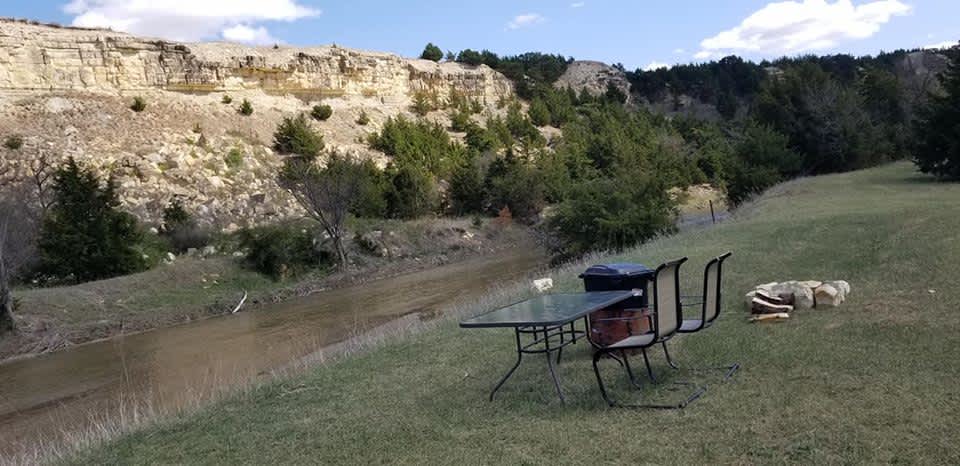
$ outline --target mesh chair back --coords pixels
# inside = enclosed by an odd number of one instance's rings
[[[733,253],[728,252],[710,261],[705,268],[704,277],[703,321],[705,324],[713,321],[720,315],[721,297],[721,282],[722,262]]]
[[[683,258],[679,260],[663,264],[657,269],[654,281],[655,331],[657,338],[661,338],[669,336],[676,332],[682,319],[679,283],[679,268],[688,258]]]

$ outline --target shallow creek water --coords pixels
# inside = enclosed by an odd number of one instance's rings
[[[319,350],[402,318],[429,319],[457,301],[479,297],[492,286],[524,277],[545,264],[546,258],[536,250],[513,251],[334,290],[324,291],[252,311],[81,345],[63,351],[0,364],[0,456],[11,455],[45,441],[56,441],[68,432],[88,429],[103,418],[115,417],[121,409],[145,404],[161,411],[180,406],[226,385],[244,384]]]

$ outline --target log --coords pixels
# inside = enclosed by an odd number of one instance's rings
[[[775,314],[793,311],[794,307],[786,304],[777,304],[769,302],[759,297],[755,297],[751,303],[751,312],[754,314]]]
[[[778,313],[758,315],[753,316],[748,320],[753,323],[758,322],[774,322],[787,319],[789,318],[789,314],[784,312],[785,313]]]
[[[778,305],[789,305],[789,302],[774,294],[770,292],[763,290],[757,290],[754,298],[759,298],[771,304]]]

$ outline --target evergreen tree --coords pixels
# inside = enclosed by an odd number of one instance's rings
[[[431,176],[424,169],[411,164],[407,164],[393,170],[392,188],[387,194],[388,209],[392,217],[404,219],[414,219],[428,214],[434,211],[437,198],[435,184]]]
[[[48,276],[60,278],[72,278],[79,282],[89,281],[122,275],[142,270],[145,264],[135,247],[143,237],[133,216],[120,210],[116,184],[111,175],[104,186],[93,172],[80,166],[72,157],[64,165],[58,168],[54,176],[54,202],[44,218],[38,245],[41,257],[41,270]]]
[[[918,138],[915,153],[915,163],[922,172],[929,173],[945,179],[960,179],[960,58],[953,60],[947,70],[941,77],[944,94],[931,96],[929,104],[922,112],[917,127]]]
[[[432,43],[428,43],[422,53],[420,58],[433,61],[438,62],[442,59],[444,55],[441,49],[437,46]]]
[[[531,102],[528,112],[529,118],[533,124],[539,127],[550,125],[551,121],[551,117],[550,112],[546,104],[540,99],[536,99]]]
[[[284,118],[274,134],[274,150],[281,154],[294,154],[310,159],[315,159],[324,148],[323,136],[312,129],[303,113],[293,118]]]
[[[450,196],[451,206],[454,214],[459,215],[463,215],[481,212],[483,208],[484,192],[484,185],[480,170],[476,163],[475,157],[471,157],[470,159],[456,168],[453,172],[450,182]]]

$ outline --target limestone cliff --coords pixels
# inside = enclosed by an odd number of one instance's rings
[[[335,110],[330,120],[312,123],[330,148],[386,163],[385,155],[370,150],[362,140],[390,117],[409,113],[414,94],[424,90],[442,102],[453,90],[485,105],[484,114],[498,114],[497,101],[513,96],[511,81],[490,68],[403,58],[392,54],[362,51],[336,46],[314,47],[250,47],[226,43],[181,44],[104,30],[65,28],[0,19],[0,140],[14,134],[23,137],[24,146],[14,151],[0,147],[0,180],[26,176],[41,158],[55,163],[68,155],[118,178],[125,207],[147,221],[156,221],[164,205],[175,195],[203,219],[222,228],[230,229],[298,214],[299,208],[274,182],[281,158],[270,150],[273,132],[282,118],[306,111],[321,100]],[[128,108],[134,96],[142,96],[147,109],[138,113]],[[252,102],[254,115],[244,116],[236,111],[242,99]],[[447,123],[447,111],[433,111],[427,118]],[[367,114],[370,124],[357,124],[359,114]]]
[[[0,89],[10,91],[79,91],[117,93],[155,89],[170,91],[201,92],[260,90],[270,93],[289,93],[311,97],[376,96],[388,99],[404,99],[417,90],[443,90],[454,88],[473,97],[493,101],[512,92],[509,80],[486,66],[467,67],[454,63],[440,64],[424,60],[402,58],[392,54],[361,51],[335,46],[305,48],[291,47],[250,47],[228,43],[183,44],[142,38],[107,30],[60,28],[0,19]]]

